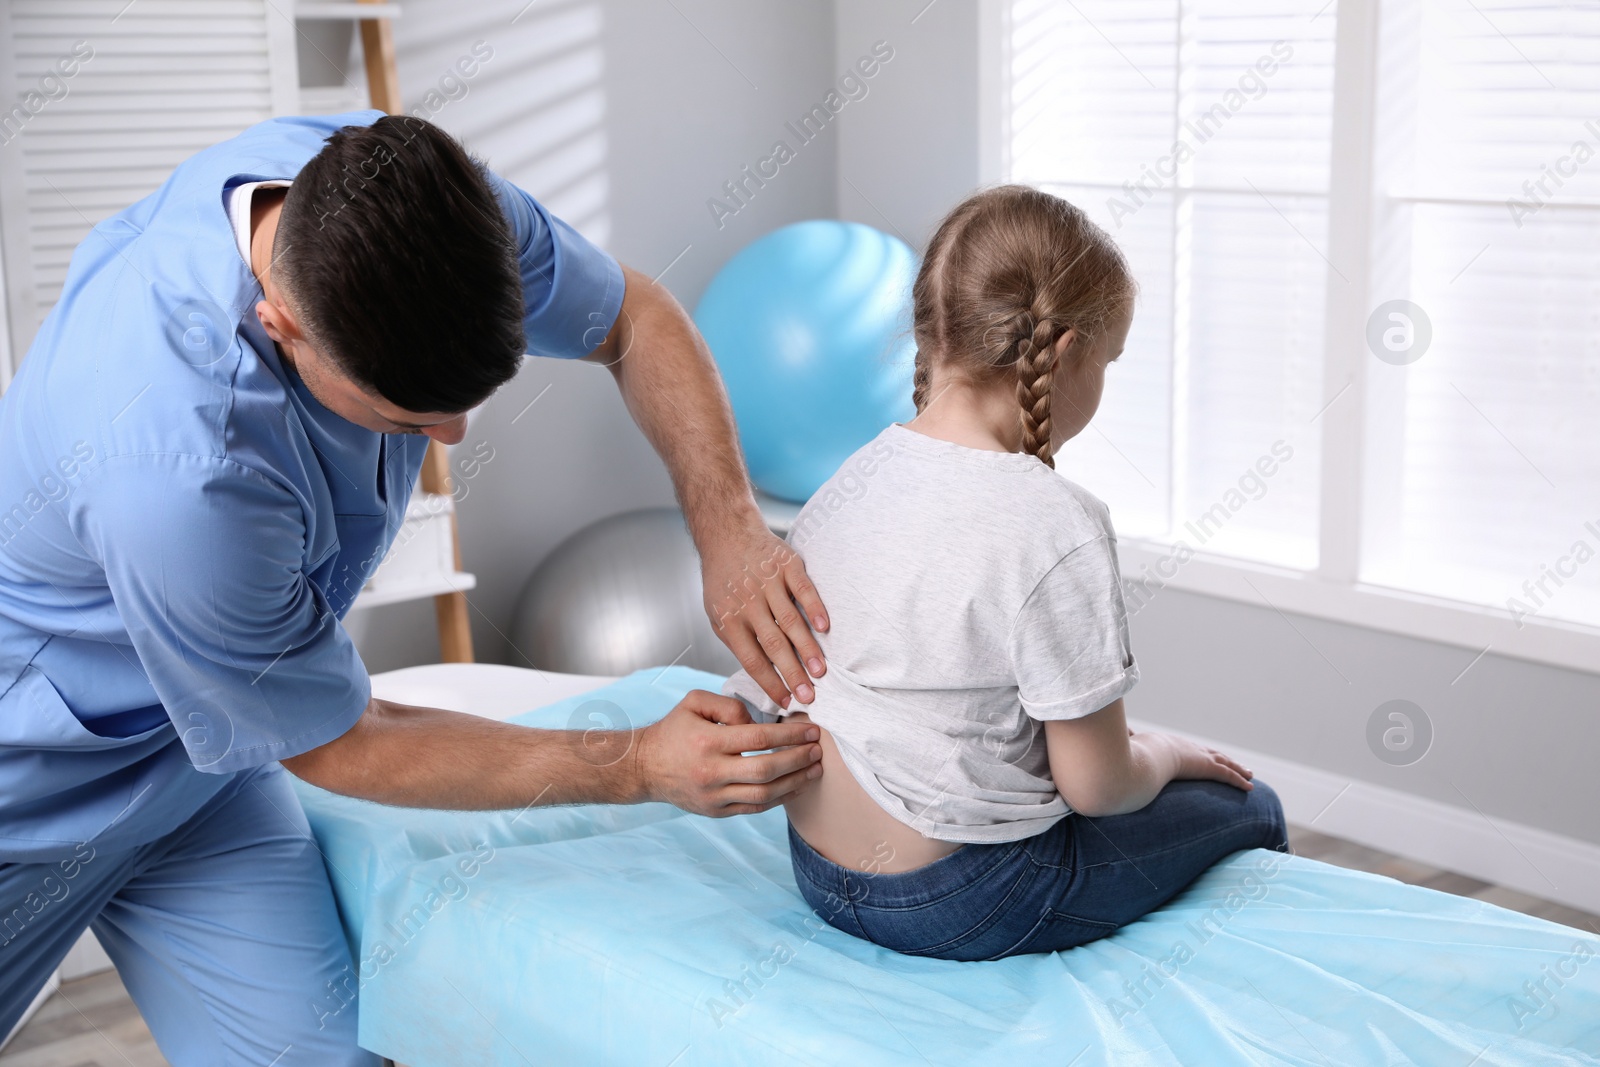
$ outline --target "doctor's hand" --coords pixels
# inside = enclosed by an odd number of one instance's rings
[[[779,707],[791,708],[791,694],[801,704],[810,704],[815,694],[809,680],[825,673],[823,654],[811,631],[827,631],[828,619],[822,601],[806,572],[802,558],[786,543],[761,525],[728,535],[703,551],[701,560],[706,610],[715,631],[751,677]]]
[[[636,776],[646,799],[667,802],[692,813],[713,817],[757,813],[781,803],[822,774],[818,728],[808,723],[754,724],[740,699],[694,689],[662,719],[638,731],[633,749]],[[741,753],[767,749],[775,750],[750,757]]]

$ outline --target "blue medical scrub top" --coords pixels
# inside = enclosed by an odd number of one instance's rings
[[[240,254],[225,208],[225,192],[245,180],[292,179],[337,127],[372,124],[380,111],[266,121],[187,160],[156,192],[97,226],[74,252],[62,294],[0,402],[0,861],[63,859],[81,841],[113,849],[147,842],[175,829],[242,773],[330,742],[355,724],[370,699],[370,679],[340,620],[397,533],[429,439],[368,431],[325,409],[282,362],[254,312],[262,290]],[[519,245],[529,353],[578,358],[601,342],[620,310],[625,285],[619,264],[511,183],[490,177]]]

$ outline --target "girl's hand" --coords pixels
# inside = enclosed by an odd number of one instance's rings
[[[1174,780],[1187,780],[1191,779],[1219,781],[1245,791],[1254,789],[1249,780],[1254,773],[1223,753],[1193,741],[1167,734],[1172,750],[1177,754],[1179,761],[1178,771],[1173,776]]]

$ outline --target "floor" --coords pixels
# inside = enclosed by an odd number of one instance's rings
[[[109,971],[63,984],[63,988],[46,1002],[0,1055],[0,1061],[10,1067],[157,1067],[167,1066],[115,971]]]
[[[3,1067],[165,1067],[167,1062],[160,1054],[116,974],[109,972],[66,983],[59,993],[50,998],[0,1057]],[[1600,917],[1458,874],[1433,868],[1313,831],[1291,826],[1291,847],[1296,854],[1347,867],[1385,875],[1409,883],[1484,900],[1514,910],[1600,934]]]

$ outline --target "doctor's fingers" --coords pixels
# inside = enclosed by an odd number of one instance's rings
[[[719,751],[730,754],[788,748],[820,740],[820,730],[814,723],[788,721],[784,722],[728,726],[716,731],[712,738]]]
[[[823,632],[829,630],[830,622],[819,593],[809,577],[803,560],[797,556],[784,567],[784,573],[790,592],[802,609],[816,631]]]
[[[753,632],[740,616],[718,620],[716,624],[719,635],[743,668],[779,708],[788,708],[791,703],[789,691],[763,651]]]
[[[797,681],[807,681],[806,674],[816,678],[825,672],[822,651],[813,634],[804,611],[811,611],[820,616],[820,602],[803,573],[803,562],[796,556],[780,579],[769,584],[765,589],[773,620],[785,635],[806,672]],[[798,606],[795,600],[797,583],[812,589],[810,599],[816,606],[813,610],[803,600]]]
[[[750,725],[752,720],[743,702],[738,698],[695,688],[687,692],[678,706],[686,709],[711,722],[726,725]]]
[[[792,604],[787,602],[787,595],[781,583],[774,583],[785,604],[786,610],[778,608],[776,604],[763,601],[753,602],[746,614],[746,621],[753,631],[761,652],[779,674],[788,690],[800,704],[809,704],[815,697],[809,678],[796,655],[796,648],[790,636],[779,624],[777,616],[782,614],[786,622],[791,615],[800,632],[804,633],[806,642],[815,645],[803,620]]]
[[[731,757],[717,767],[718,776],[724,784],[769,784],[796,772],[805,772],[815,766],[820,774],[821,747],[817,743],[780,749],[760,755]]]
[[[728,785],[719,791],[718,799],[724,802],[723,806],[715,812],[715,818],[727,815],[752,814],[767,810],[786,801],[813,782],[809,770],[800,770],[765,784]]]

